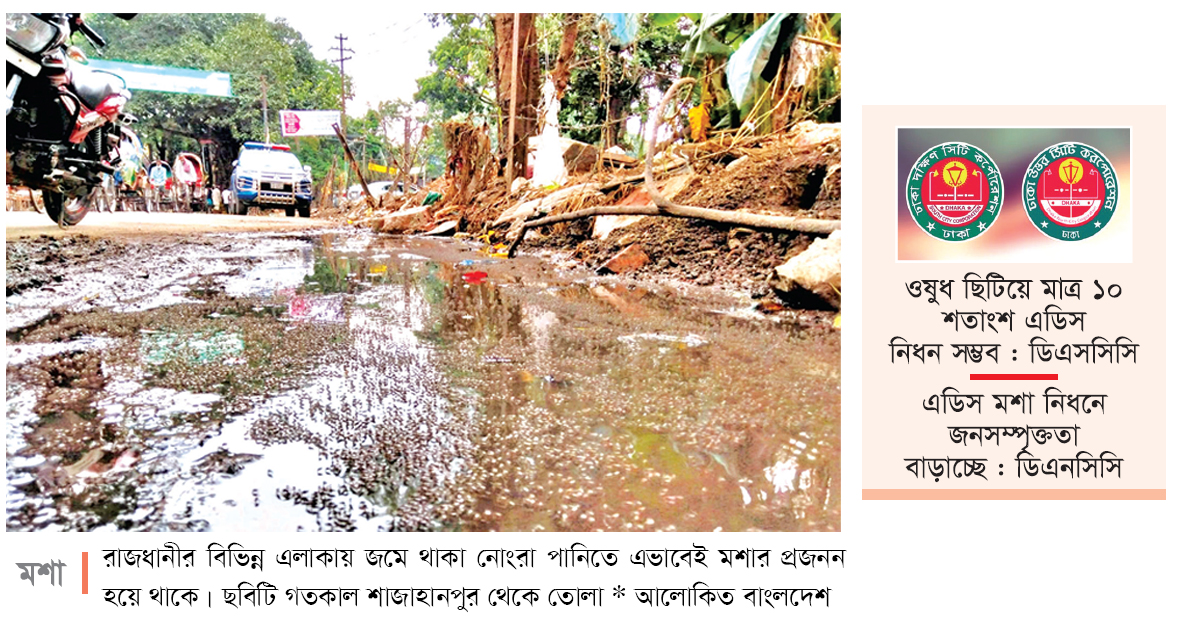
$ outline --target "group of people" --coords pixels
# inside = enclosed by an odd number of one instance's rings
[[[210,186],[208,190],[206,202],[209,209],[214,212],[218,213],[225,212],[231,201],[231,197],[233,193],[231,189],[225,189],[221,190],[215,186]]]

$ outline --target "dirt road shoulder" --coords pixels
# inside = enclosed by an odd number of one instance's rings
[[[97,237],[132,236],[163,234],[181,235],[198,233],[307,230],[334,226],[331,222],[315,219],[289,218],[282,215],[252,216],[237,216],[213,214],[124,212],[88,214],[80,225],[62,230],[45,215],[37,212],[19,212],[11,211],[5,213],[6,242],[25,236],[47,235],[54,237],[70,234]]]

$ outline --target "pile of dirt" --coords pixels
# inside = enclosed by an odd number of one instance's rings
[[[628,246],[639,244],[651,262],[625,276],[648,280],[665,280],[717,286],[744,292],[755,298],[771,297],[770,281],[773,269],[807,248],[817,236],[802,233],[770,232],[681,218],[647,217],[633,224],[613,230],[605,240],[591,239],[593,219],[551,225],[524,242],[525,249],[566,249],[584,263],[596,269]],[[841,158],[839,125],[807,125],[795,128],[790,133],[759,138],[749,145],[718,152],[717,158],[691,159],[692,178],[672,200],[682,205],[829,220],[841,219]],[[819,302],[794,300],[790,307],[821,308]],[[612,199],[622,198],[642,186],[623,186]],[[683,175],[684,171],[676,169],[667,178]]]
[[[727,164],[711,162],[701,164],[696,170],[701,176],[673,201],[683,204],[727,210],[762,210],[766,213],[824,219],[840,219],[840,137],[838,132],[835,137],[821,144],[805,144],[794,135],[777,135],[750,150],[742,157]]]
[[[814,239],[811,235],[780,232],[765,232],[742,228],[725,228],[705,221],[655,217],[648,217],[636,224],[616,231],[606,240],[588,239],[576,244],[574,256],[592,268],[598,268],[627,246],[639,244],[652,262],[625,275],[632,278],[647,280],[675,280],[700,285],[714,285],[748,294],[755,299],[770,295],[769,281],[771,270],[792,256],[806,250]],[[553,245],[551,237],[540,242]]]

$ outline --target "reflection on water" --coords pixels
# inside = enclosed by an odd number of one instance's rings
[[[839,337],[760,317],[729,316],[720,302],[610,283],[562,279],[532,260],[494,260],[452,243],[324,235],[311,243],[267,238],[249,255],[218,257],[236,269],[202,285],[201,302],[127,313],[85,312],[26,333],[8,350],[8,529],[377,530],[836,530],[840,522]]]

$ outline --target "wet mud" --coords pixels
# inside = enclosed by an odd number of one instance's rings
[[[361,236],[353,231],[295,235],[260,234],[121,241],[82,238],[26,239],[8,243],[6,318],[6,525],[9,530],[835,530],[840,528],[840,339],[820,317],[805,313],[762,314],[747,300],[714,290],[657,285],[558,269],[544,257],[498,259],[468,244],[433,239]]]

